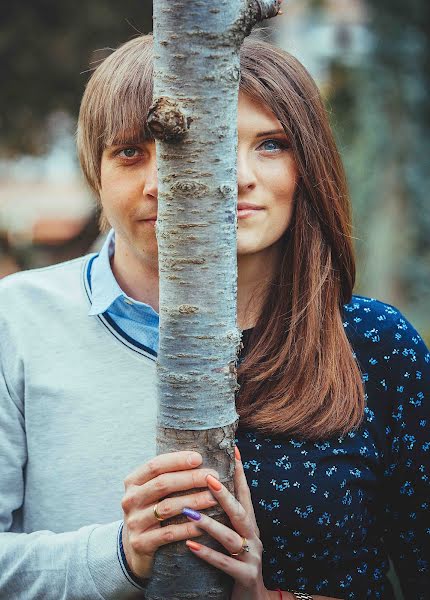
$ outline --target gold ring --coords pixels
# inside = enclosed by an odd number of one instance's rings
[[[231,553],[231,556],[237,556],[244,552],[249,552],[250,550],[250,548],[247,540],[246,537],[243,537],[242,540],[242,545],[240,549],[237,553]]]
[[[159,504],[155,504],[153,507],[153,510],[155,518],[159,521],[163,521],[164,520],[159,514],[157,509],[158,505]]]

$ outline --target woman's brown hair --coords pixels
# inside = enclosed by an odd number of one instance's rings
[[[265,293],[263,309],[249,338],[247,354],[238,370],[240,386],[236,401],[241,425],[272,434],[287,434],[314,440],[344,434],[360,425],[364,411],[364,392],[360,372],[342,323],[342,305],[350,301],[355,278],[355,265],[351,234],[350,204],[344,171],[329,124],[327,114],[316,85],[304,67],[291,55],[265,42],[251,37],[246,39],[240,50],[241,73],[240,90],[270,108],[281,123],[290,140],[299,175],[292,221],[284,237],[282,259],[277,273]],[[82,167],[88,182],[97,194],[100,184],[100,165],[103,149],[120,136],[146,138],[145,120],[152,98],[152,36],[142,36],[123,45],[99,66],[90,80],[82,102],[78,128],[78,149]]]
[[[350,205],[344,169],[333,138],[326,111],[316,85],[304,67],[291,55],[264,42],[247,38],[241,49],[241,91],[269,107],[281,123],[289,138],[299,173],[293,218],[283,241],[283,254],[279,270],[267,291],[264,307],[248,341],[247,356],[239,368],[240,389],[237,398],[237,408],[242,425],[269,433],[284,433],[314,440],[344,434],[360,425],[364,411],[364,393],[361,375],[342,323],[342,305],[350,301],[355,279],[355,264],[351,235]]]

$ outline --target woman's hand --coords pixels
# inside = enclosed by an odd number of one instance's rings
[[[228,516],[234,529],[228,527],[205,515],[185,509],[184,512],[191,521],[222,544],[230,554],[236,553],[236,556],[229,556],[187,539],[187,545],[194,554],[231,576],[235,581],[231,600],[265,600],[269,598],[269,592],[265,588],[262,576],[262,555],[263,547],[260,539],[250,494],[239,453],[236,447],[236,458],[234,482],[237,499],[216,479],[212,475],[207,475],[207,485],[216,499]]]
[[[218,503],[208,490],[172,498],[165,498],[170,494],[195,488],[206,488],[207,484],[206,477],[210,474],[219,477],[218,473],[211,469],[196,468],[202,463],[202,456],[196,452],[182,451],[157,456],[126,477],[124,482],[125,492],[122,502],[124,521],[122,540],[127,563],[134,575],[140,578],[150,577],[155,552],[162,545],[195,537],[201,535],[201,530],[192,523],[173,524],[162,527],[154,512],[154,506],[157,505],[157,513],[163,520],[182,513],[183,508],[187,506],[197,510],[208,508]]]

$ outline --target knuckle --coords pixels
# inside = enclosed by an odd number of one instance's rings
[[[233,549],[233,551],[237,551],[237,547],[240,546],[240,542],[239,545],[237,539],[237,534],[236,534],[232,532],[226,534],[226,542],[229,547]]]
[[[130,475],[126,476],[123,483],[124,483],[124,487],[126,491],[133,483],[133,477],[130,473]]]
[[[136,499],[134,493],[133,493],[129,490],[123,497],[121,501],[121,506],[123,510],[126,515],[134,507]]]
[[[159,497],[167,495],[168,491],[168,485],[166,480],[164,476],[159,476],[154,482],[154,488],[157,493]]]
[[[173,503],[172,501],[166,501],[166,500],[161,503],[157,506],[157,511],[162,518],[168,518],[168,517],[173,515],[174,512]]]
[[[261,555],[263,550],[263,545],[260,539],[259,538],[255,538],[257,539],[253,540],[253,545],[258,555]]]
[[[254,584],[253,585],[257,584],[259,577],[259,569],[254,565],[250,567],[249,571],[249,575],[250,583]]]
[[[226,555],[222,554],[218,559],[219,561],[219,565],[223,570],[228,568],[230,565],[230,557],[229,557]]]
[[[233,509],[234,515],[239,521],[243,522],[247,520],[247,514],[242,505],[236,500],[235,500]]]
[[[198,510],[198,509],[206,507],[209,504],[211,504],[211,497],[210,493],[201,493],[199,494],[195,494],[190,497],[190,501],[189,504],[193,508]]]
[[[142,543],[140,538],[138,535],[134,534],[130,534],[129,537],[129,543],[133,551],[137,554],[141,551],[142,547]]]
[[[202,532],[196,528],[197,527],[190,523],[188,523],[186,524],[185,533],[187,537],[194,537],[197,535],[195,534],[200,535]]]
[[[164,527],[166,528],[162,528],[162,536],[161,536],[164,543],[169,543],[174,542],[175,538],[173,530],[169,527]]]
[[[126,523],[128,531],[133,532],[138,530],[139,529],[139,520],[136,518],[132,517],[128,517],[126,520]]]
[[[159,470],[156,459],[150,459],[146,464],[146,468],[151,479],[155,478],[159,473]]]
[[[197,470],[191,472],[191,480],[192,486],[193,488],[197,488],[201,487],[206,484],[205,480],[204,479],[204,475],[202,471]],[[201,482],[203,478],[204,482]]]

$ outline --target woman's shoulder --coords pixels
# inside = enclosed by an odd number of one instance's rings
[[[430,353],[420,335],[398,308],[375,299],[361,296],[353,296],[352,301],[344,306],[343,323],[354,354],[358,362],[366,388],[367,406],[367,421],[374,420],[384,424],[384,436],[390,431],[398,431],[399,426],[409,430],[421,430],[421,423],[428,418],[430,408],[428,382],[430,378]]]
[[[382,350],[387,353],[393,351],[413,354],[418,351],[429,353],[420,335],[415,328],[402,313],[399,309],[389,304],[373,298],[358,295],[354,295],[349,303],[343,306],[342,317],[345,330],[353,347],[365,348],[370,352],[377,352]]]

